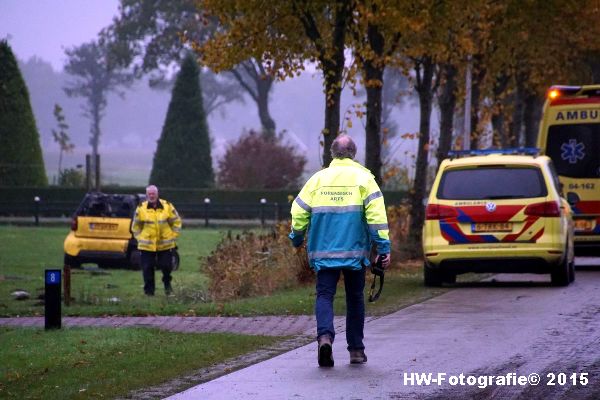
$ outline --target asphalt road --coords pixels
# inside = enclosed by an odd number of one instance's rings
[[[335,367],[330,369],[318,368],[316,360],[316,344],[311,344],[189,389],[169,398],[176,399],[428,399],[464,398],[487,399],[561,399],[600,399],[600,259],[577,259],[577,281],[565,288],[550,287],[548,276],[503,274],[494,276],[491,281],[460,285],[454,290],[443,295],[370,322],[366,325],[366,352],[370,360],[365,365],[350,365],[342,333],[334,344]],[[583,268],[582,264],[594,264],[599,266]],[[531,384],[538,376],[538,385]],[[436,380],[427,382],[428,377]]]

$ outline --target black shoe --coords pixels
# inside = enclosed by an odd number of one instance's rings
[[[148,296],[154,296],[154,293],[152,292],[145,292],[145,295]]]
[[[359,349],[361,350],[350,350],[350,363],[353,364],[362,364],[367,362],[367,357],[364,351],[365,350]]]
[[[330,335],[323,335],[318,338],[318,363],[320,367],[334,367],[334,362],[332,352],[332,343]]]
[[[171,287],[169,286],[165,288],[165,294],[168,296],[172,295],[173,291]]]

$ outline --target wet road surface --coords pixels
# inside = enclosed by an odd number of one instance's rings
[[[349,365],[343,334],[338,334],[334,347],[335,367],[330,369],[317,368],[315,343],[311,344],[195,387],[171,397],[175,399],[377,399],[472,398],[519,399],[600,398],[600,267],[579,267],[584,264],[600,265],[600,259],[578,259],[577,280],[567,288],[550,287],[549,276],[504,274],[494,276],[490,281],[459,285],[451,292],[367,323],[365,331],[368,363],[364,365]],[[426,383],[429,374],[440,381]],[[536,386],[530,384],[535,378],[536,373],[540,380]]]

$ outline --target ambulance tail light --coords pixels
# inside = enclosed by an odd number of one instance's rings
[[[458,213],[454,207],[442,205],[434,204],[430,204],[426,207],[426,211],[425,220],[442,220],[444,219],[458,217]]]
[[[527,206],[524,212],[526,215],[542,217],[560,217],[560,209],[558,203],[554,201],[549,201],[547,202],[537,203]]]

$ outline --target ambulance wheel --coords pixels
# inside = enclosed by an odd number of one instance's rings
[[[551,273],[551,282],[553,286],[568,286],[570,282],[570,268],[567,255],[566,254],[562,262],[556,266],[554,268]]]
[[[443,282],[446,283],[451,284],[455,284],[457,275],[453,273],[449,272],[446,272],[443,276]]]
[[[425,261],[423,269],[424,273],[424,285],[427,287],[438,287],[442,286],[443,281],[442,279],[442,275],[441,271],[434,269]]]

